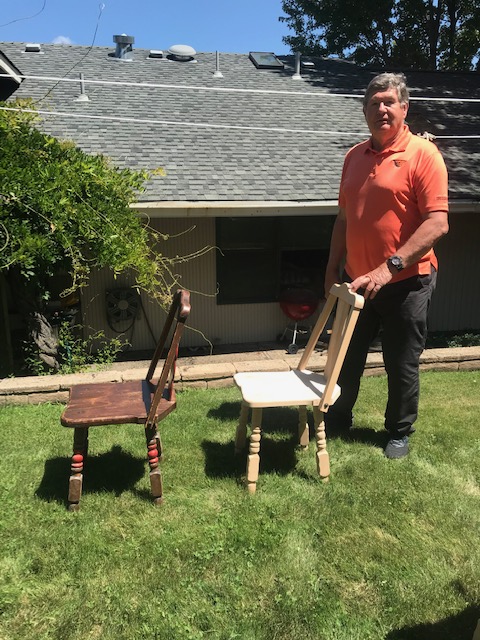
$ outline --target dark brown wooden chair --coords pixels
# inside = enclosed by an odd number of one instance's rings
[[[152,496],[155,504],[161,504],[163,495],[161,473],[158,465],[162,455],[162,446],[157,424],[177,407],[174,386],[175,365],[177,357],[179,344],[185,323],[190,311],[190,295],[188,291],[178,290],[175,295],[160,338],[145,379],[115,383],[93,383],[76,385],[71,388],[68,404],[61,417],[61,425],[74,429],[74,440],[68,498],[68,509],[74,511],[78,510],[81,497],[84,465],[87,454],[89,427],[131,423],[144,424],[146,437]],[[170,335],[170,344],[159,379],[155,384],[153,377]]]

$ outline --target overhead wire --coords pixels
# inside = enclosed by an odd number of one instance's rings
[[[322,131],[306,129],[293,129],[277,127],[260,127],[241,125],[218,124],[186,121],[158,120],[154,119],[123,116],[112,116],[88,114],[77,114],[66,112],[48,111],[42,110],[7,107],[0,106],[0,110],[20,112],[77,119],[104,120],[114,122],[124,122],[142,124],[166,126],[179,126],[203,128],[260,131],[276,133],[292,133],[315,134],[357,136],[365,134],[358,132]]]
[[[121,122],[165,126],[189,127],[194,128],[254,131],[258,131],[276,133],[288,133],[313,135],[344,136],[352,136],[356,137],[368,135],[366,131],[361,132],[331,131],[327,130],[305,129],[295,129],[276,127],[267,127],[210,123],[186,121],[168,120],[162,120],[146,118],[140,118],[124,116],[113,116],[41,110],[0,106],[0,110],[14,112],[38,114],[45,116],[58,116],[63,118],[72,119],[101,120],[109,122]],[[459,136],[435,135],[435,139],[480,139],[480,135],[463,135]]]
[[[43,0],[43,5],[41,9],[36,13],[26,17],[14,19],[2,24],[0,24],[0,28],[22,21],[32,19],[36,17],[42,13],[45,9],[47,0]]]
[[[348,98],[363,99],[363,94],[327,92],[325,93],[306,91],[244,88],[234,87],[217,87],[202,85],[193,85],[141,82],[128,82],[116,80],[99,80],[83,78],[84,84],[154,89],[192,90],[214,92],[247,93],[296,96],[318,98]],[[48,94],[61,82],[78,83],[78,78],[67,78],[66,76],[86,57],[93,47],[93,43],[89,48],[89,52],[82,58],[62,77],[49,76],[27,75],[18,74],[18,78],[42,81],[52,81],[57,83],[49,90]],[[410,101],[469,103],[480,103],[480,98],[468,98],[443,96],[439,97],[419,96],[409,96]],[[9,74],[0,74],[0,77],[9,77]]]
[[[90,45],[85,53],[78,61],[74,63],[71,67],[62,77],[58,78],[56,83],[50,88],[44,96],[35,102],[36,104],[46,99],[50,94],[58,85],[61,81],[65,80],[67,75],[73,71],[90,53],[94,45],[96,38],[100,21],[105,5],[104,3],[99,3],[99,11],[93,37]]]
[[[98,120],[165,126],[191,127],[229,130],[238,130],[317,135],[346,136],[364,136],[366,132],[357,132],[335,131],[308,129],[296,129],[281,127],[267,127],[170,120],[163,120],[122,116],[112,116],[74,113],[68,112],[7,107],[0,107],[3,110],[31,112],[46,116],[57,116],[63,118]],[[111,86],[153,89],[186,90],[243,94],[259,94],[282,95],[319,98],[346,98],[363,99],[363,94],[347,93],[325,93],[304,91],[245,88],[233,87],[216,87],[201,85],[194,85],[142,82],[128,82],[116,80],[90,79],[82,78],[83,85]],[[86,58],[93,48],[100,19],[105,5],[101,4],[93,39],[86,53],[61,77],[30,75],[18,75],[23,79],[42,81],[51,81],[56,82],[41,99],[36,100],[35,104],[44,101],[61,82],[78,83],[79,79],[65,77]],[[480,103],[480,98],[410,96],[410,101],[461,103]],[[436,135],[434,139],[479,139],[480,135]],[[0,77],[8,77],[8,74],[0,74]]]

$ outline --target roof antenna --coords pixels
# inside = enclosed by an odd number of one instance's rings
[[[216,68],[213,74],[213,77],[218,78],[223,78],[223,75],[220,70],[219,65],[219,53],[220,52],[216,51]]]
[[[298,80],[302,79],[302,77],[300,73],[301,62],[300,60],[301,56],[300,52],[296,52],[295,55],[295,71],[293,76],[292,77],[293,80]]]
[[[86,102],[90,101],[90,100],[85,90],[84,74],[80,72],[79,76],[80,82],[80,93],[78,97],[74,99],[74,101],[81,102]]]

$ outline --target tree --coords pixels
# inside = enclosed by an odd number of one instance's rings
[[[44,348],[43,360],[52,366],[57,366],[54,344],[45,330],[44,302],[49,298],[49,278],[60,270],[67,270],[72,278],[64,296],[86,284],[92,268],[109,267],[115,275],[127,270],[134,273],[137,286],[166,305],[169,300],[171,287],[175,281],[172,270],[174,264],[189,257],[170,259],[158,251],[159,242],[166,239],[148,227],[128,205],[136,200],[149,173],[116,169],[106,157],[99,155],[87,155],[71,142],[58,140],[41,132],[37,125],[38,119],[29,102],[8,103],[21,111],[0,110],[0,259],[0,278],[9,283],[23,315],[30,320],[31,336],[37,336],[36,343]]]
[[[286,15],[279,18],[295,33],[283,39],[294,50],[306,54],[324,56],[337,56],[351,60],[360,65],[370,64],[384,66],[432,70],[439,69],[472,69],[477,65],[480,52],[479,28],[480,20],[480,0],[362,0],[283,0],[282,7]]]

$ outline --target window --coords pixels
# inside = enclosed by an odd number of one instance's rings
[[[274,53],[268,52],[249,52],[249,58],[258,69],[283,69],[285,64],[277,58]]]
[[[220,250],[217,254],[217,280],[219,291],[217,298],[217,304],[235,304],[269,302],[277,301],[282,290],[293,287],[311,288],[322,297],[325,268],[328,257],[331,233],[335,216],[297,217],[227,218],[216,218],[216,243]]]

